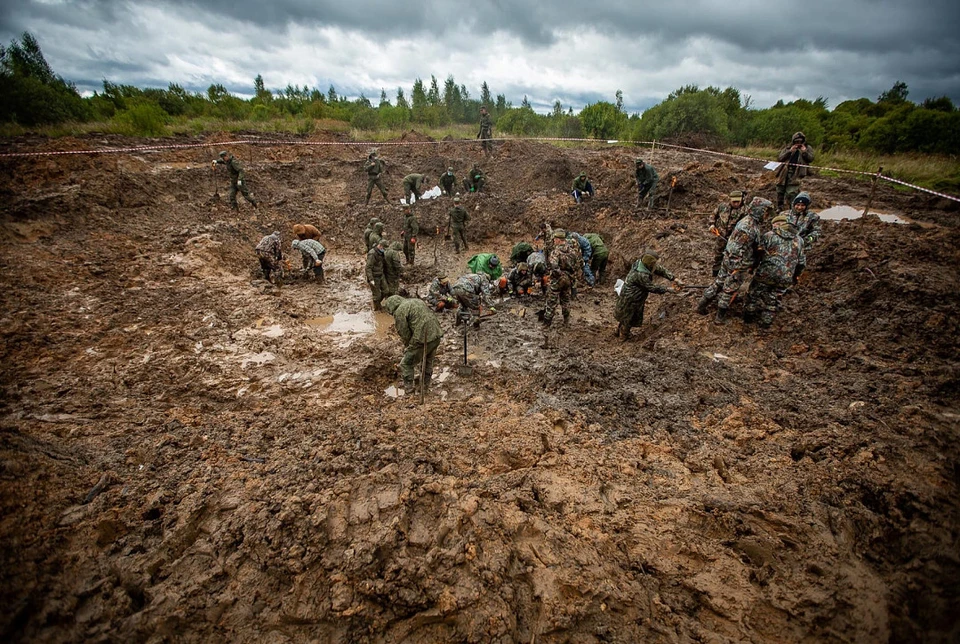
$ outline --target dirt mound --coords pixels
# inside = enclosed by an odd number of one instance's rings
[[[960,246],[955,240],[956,212],[881,184],[875,202],[880,212],[903,213],[919,223],[824,221],[822,241],[808,250],[808,268],[768,332],[735,320],[719,326],[694,311],[698,290],[652,296],[632,342],[614,340],[612,284],[647,246],[689,286],[708,284],[714,239],[706,230],[711,211],[734,188],[773,198],[769,175],[747,161],[607,145],[563,148],[518,141],[498,142],[489,157],[473,141],[386,147],[388,203],[377,194],[365,205],[364,149],[318,134],[232,147],[261,206],[228,209],[225,176],[212,173],[209,160],[225,137],[184,138],[197,149],[1,160],[0,244],[5,308],[0,320],[0,577],[4,641],[316,640],[336,642],[951,641],[960,636],[958,616],[958,331]],[[421,230],[416,266],[403,268],[402,288],[422,296],[435,275],[459,276],[473,253],[491,250],[506,259],[514,242],[534,237],[539,222],[602,235],[611,251],[607,284],[578,290],[570,325],[545,332],[535,323],[541,300],[495,300],[496,313],[474,329],[442,315],[443,339],[427,401],[397,393],[400,344],[389,315],[372,312],[364,282],[363,229],[373,215],[385,222],[388,240],[400,238],[400,179],[411,172],[439,173],[452,165],[460,179],[475,162],[489,177],[483,192],[464,194],[470,250],[457,255],[442,235],[451,201],[443,197],[416,204]],[[264,234],[280,229],[288,252],[293,223],[315,224],[327,249],[323,286],[293,270],[278,287],[262,280],[252,248]],[[862,206],[870,185],[818,175],[806,181],[817,203]],[[633,169],[638,153],[661,173],[656,210],[637,209]],[[68,141],[18,140],[5,149],[124,147],[143,141],[91,137]],[[573,204],[569,182],[585,170],[598,190],[595,199]],[[403,142],[431,140],[411,131]]]
[[[435,139],[427,135],[411,129],[409,132],[405,132],[400,138],[400,142],[407,143],[414,143],[435,142]]]

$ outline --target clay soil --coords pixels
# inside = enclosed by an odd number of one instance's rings
[[[628,343],[613,339],[613,283],[647,245],[687,284],[708,284],[713,242],[706,214],[734,187],[773,197],[772,176],[755,163],[664,150],[640,151],[661,173],[661,207],[671,178],[678,178],[667,210],[638,214],[631,174],[636,150],[617,147],[558,148],[526,142],[505,142],[486,160],[472,143],[436,142],[412,132],[401,146],[382,146],[393,205],[363,205],[365,148],[333,145],[334,135],[233,147],[262,206],[231,211],[209,165],[226,136],[178,140],[206,148],[0,159],[0,280],[2,286],[0,387],[0,636],[4,641],[487,642],[942,642],[960,640],[960,448],[958,444],[960,214],[949,202],[880,185],[873,207],[918,223],[824,222],[824,240],[809,252],[808,270],[768,332],[735,319],[721,327],[694,312],[698,291],[650,296],[645,323]],[[434,386],[421,406],[417,396],[390,397],[402,348],[388,315],[373,316],[363,280],[362,230],[372,215],[386,219],[388,237],[398,239],[400,179],[410,171],[438,174],[452,164],[461,176],[478,159],[490,176],[486,193],[468,196],[471,250],[502,254],[548,218],[565,228],[602,234],[612,252],[607,282],[573,300],[571,324],[545,335],[536,322],[537,303],[506,302],[468,338],[472,375],[461,375],[463,333],[446,315]],[[328,248],[326,285],[293,276],[278,289],[261,280],[252,246],[271,229],[289,233],[298,221],[317,225]],[[416,266],[405,269],[403,288],[422,295],[434,275],[465,273],[465,259],[434,234],[450,202],[434,201],[420,206],[421,244]],[[806,181],[817,210],[836,203],[863,208],[871,184],[816,175]],[[21,139],[3,144],[3,152],[136,146],[158,142],[94,137],[78,140]],[[579,208],[565,192],[580,169],[589,171],[599,194]]]

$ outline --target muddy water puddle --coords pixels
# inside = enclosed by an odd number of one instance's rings
[[[823,220],[835,221],[860,219],[863,215],[863,211],[846,205],[838,205],[819,212],[819,217]],[[885,223],[908,224],[918,223],[903,216],[892,214],[886,214],[871,212],[870,214],[875,216]]]
[[[322,333],[338,335],[345,335],[349,334],[362,335],[374,334],[378,337],[385,337],[393,325],[393,317],[386,313],[365,311],[356,313],[338,312],[333,315],[309,319],[305,321],[306,325]]]

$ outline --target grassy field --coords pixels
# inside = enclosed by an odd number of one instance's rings
[[[817,153],[814,165],[826,168],[859,171],[872,174],[882,167],[885,175],[927,188],[946,192],[955,195],[960,195],[960,158],[940,155],[920,154],[881,155],[865,153],[861,151],[830,150]],[[746,148],[729,149],[730,153],[764,159],[776,159],[778,149],[750,147]],[[824,169],[819,171],[823,176],[839,176],[839,173]],[[857,180],[870,181],[871,177],[863,175],[847,175]]]

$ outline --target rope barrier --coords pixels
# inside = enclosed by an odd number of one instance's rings
[[[132,147],[58,151],[28,152],[0,153],[0,158],[17,158],[74,155],[114,154],[161,150],[171,150],[213,148],[242,145],[288,145],[313,146],[380,147],[422,145],[477,144],[475,139],[459,139],[447,141],[401,141],[379,142],[331,141],[280,141],[265,139],[239,139],[232,141],[192,144],[158,145],[138,146]],[[732,158],[753,162],[770,163],[771,160],[730,153],[696,148],[653,141],[644,141],[626,142],[615,140],[563,137],[522,137],[509,139],[501,138],[488,139],[488,141],[499,142],[519,141],[548,142],[598,143],[610,145],[623,143],[636,146],[649,145],[654,147],[668,148],[701,154]],[[960,203],[960,197],[932,190],[874,172],[859,171],[838,168],[800,164],[791,164],[797,167],[802,167],[877,178],[942,198]]]

